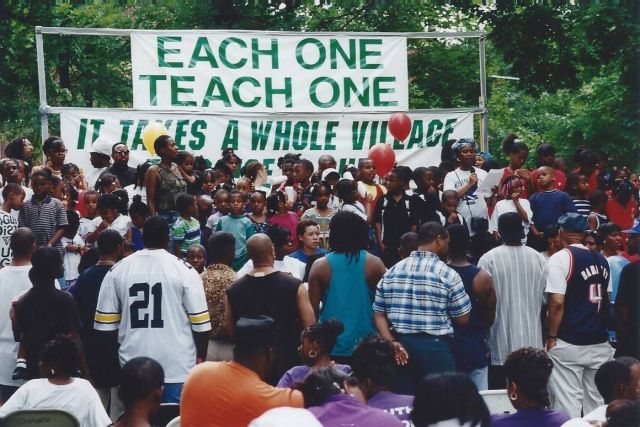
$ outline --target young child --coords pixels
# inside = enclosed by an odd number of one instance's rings
[[[523,180],[517,175],[508,175],[502,182],[500,192],[501,199],[496,204],[490,219],[489,226],[489,231],[493,234],[497,241],[499,240],[498,227],[498,220],[501,215],[510,212],[516,212],[521,216],[525,237],[521,243],[525,244],[531,223],[532,213],[529,202],[526,198],[520,198],[524,193],[525,186]]]
[[[115,190],[121,188],[119,180],[117,176],[108,172],[103,172],[98,178],[95,184],[95,190],[99,192],[99,194],[110,194]]]
[[[81,255],[86,251],[83,240],[77,232],[80,224],[80,219],[78,214],[72,210],[67,210],[68,227],[66,228],[64,237],[61,240],[64,250],[63,260],[64,268],[64,284],[61,283],[61,289],[66,290],[73,286],[79,275],[78,267],[81,259]]]
[[[62,202],[54,198],[49,195],[51,176],[46,170],[37,170],[32,175],[32,187],[34,194],[32,199],[26,200],[20,210],[18,221],[19,227],[27,227],[31,229],[35,236],[37,246],[53,246],[63,255],[63,249],[60,240],[64,234],[64,229],[68,226],[66,211]]]
[[[93,221],[97,214],[97,205],[99,194],[97,191],[92,190],[88,191],[85,191],[83,197],[83,201],[85,216],[80,219],[80,223],[78,233],[82,238],[88,247],[92,247],[92,244],[87,244],[86,239],[89,233],[91,233],[94,229]]]
[[[250,203],[252,207],[252,212],[245,215],[252,221],[256,233],[266,233],[269,227],[267,222],[266,205],[266,192],[259,190],[252,192],[250,199]]]
[[[24,202],[25,194],[24,190],[20,185],[13,183],[8,183],[2,190],[3,203],[0,207],[0,220],[3,225],[0,229],[0,268],[4,267],[10,264],[12,259],[12,255],[10,247],[10,242],[11,236],[18,227],[18,217],[12,213],[19,211]]]
[[[342,178],[336,185],[336,190],[337,196],[344,202],[339,210],[352,212],[364,219],[369,224],[371,224],[373,214],[373,210],[370,203],[367,203],[366,207],[357,200],[358,195],[357,186],[357,181]]]
[[[358,163],[358,174],[359,186],[363,187],[366,192],[364,198],[360,193],[357,200],[365,206],[370,203],[373,209],[374,209],[379,199],[387,193],[387,189],[374,181],[376,174],[376,166],[374,161],[370,159],[361,159]]]
[[[291,237],[295,236],[298,219],[298,216],[294,213],[287,210],[286,202],[286,198],[283,192],[278,191],[270,195],[267,199],[267,212],[269,217],[267,221],[269,225],[279,225],[289,230],[290,235],[291,248],[294,251],[298,249],[299,243],[297,239],[292,239]]]
[[[216,190],[223,189],[230,191],[235,188],[235,183],[233,179],[233,173],[229,166],[220,159],[214,166],[214,170],[216,174]]]
[[[314,171],[314,166],[312,162],[307,159],[300,159],[294,164],[293,175],[295,183],[294,188],[298,194],[297,200],[292,209],[300,218],[305,210],[311,208],[311,200],[312,196],[310,192],[310,179]]]
[[[215,173],[213,169],[207,169],[203,172],[202,193],[201,197],[209,202],[213,202],[213,198],[212,196],[216,186],[216,178]]]
[[[144,245],[142,237],[144,223],[150,215],[148,206],[141,201],[141,196],[135,195],[132,203],[129,209],[129,214],[132,224],[131,230],[132,232],[132,243],[134,251],[136,251],[144,249]]]
[[[603,191],[599,189],[595,189],[591,194],[589,200],[591,207],[591,211],[587,219],[588,225],[588,230],[597,230],[600,225],[610,222],[605,212],[606,204],[608,200],[607,194]]]
[[[611,193],[611,199],[606,202],[605,211],[610,221],[620,226],[622,230],[626,230],[631,229],[634,225],[634,217],[636,210],[637,203],[633,197],[633,187],[630,181],[626,179],[616,181]],[[625,248],[626,246],[626,239],[625,241]]]
[[[235,190],[239,191],[245,204],[245,213],[250,213],[252,208],[249,202],[250,195],[252,191],[252,183],[250,179],[246,177],[241,177],[236,183]]]
[[[544,247],[543,232],[539,230],[544,230],[550,225],[557,224],[557,220],[566,213],[571,212],[576,212],[575,206],[571,197],[566,193],[557,189],[555,183],[554,169],[544,166],[537,169],[537,184],[541,191],[534,193],[529,199],[530,204],[533,215],[531,221],[536,226],[531,229],[528,241],[528,245],[539,251],[543,250]]]
[[[591,208],[589,200],[587,200],[589,192],[589,184],[585,175],[581,174],[570,174],[567,178],[567,192],[572,198],[575,206],[578,213],[586,217],[590,215]]]
[[[387,194],[379,199],[376,205],[374,219],[376,238],[386,267],[390,268],[397,263],[400,259],[398,250],[401,236],[407,232],[417,230],[418,219],[415,198],[407,195],[405,189],[407,183],[411,175],[397,166],[387,174],[385,182],[387,190]]]
[[[20,172],[20,163],[24,163],[13,159],[5,159],[0,162],[0,170],[2,178],[4,184],[12,183],[20,185],[25,193],[25,200],[29,200],[33,196],[33,192],[31,188],[22,185],[23,180],[22,176]],[[13,213],[16,218],[18,217],[18,212],[14,211]],[[5,199],[0,199],[0,203]]]
[[[212,233],[216,228],[217,224],[221,217],[228,215],[229,211],[229,192],[225,189],[220,189],[215,192],[214,198],[214,203],[216,211],[207,219],[204,232],[205,232],[205,239],[207,242]]]
[[[84,182],[84,178],[79,168],[76,164],[72,163],[67,163],[63,165],[61,171],[61,175],[65,183],[71,184],[77,191],[84,191],[86,185]]]
[[[202,192],[203,174],[199,171],[194,171],[195,157],[190,152],[184,151],[180,151],[176,157],[175,162],[178,166],[181,173],[187,184],[187,194],[200,195]]]
[[[460,197],[455,190],[447,190],[442,193],[442,202],[441,209],[436,212],[439,220],[442,225],[445,226],[453,224],[458,224],[467,225],[466,221],[462,215],[457,212],[460,202]]]
[[[320,241],[320,248],[327,250],[329,249],[329,225],[331,220],[337,211],[337,210],[329,207],[329,202],[332,195],[330,185],[325,181],[321,181],[313,185],[312,192],[313,198],[316,206],[304,212],[302,216],[301,220],[311,220],[318,224]]]
[[[311,255],[325,255],[327,251],[319,247],[320,241],[320,231],[317,223],[308,219],[300,221],[297,225],[296,234],[301,246],[299,249],[291,253],[290,256],[299,260],[307,264]]]
[[[439,196],[439,192],[436,185],[433,168],[419,167],[413,170],[412,178],[417,187],[414,194],[417,199],[416,206],[417,204],[418,227],[422,224],[431,221],[437,221],[439,218],[436,212],[441,208],[441,202]]]
[[[229,203],[230,207],[229,215],[222,217],[217,225],[216,230],[231,233],[235,238],[236,243],[235,248],[235,258],[230,266],[236,271],[240,270],[247,260],[246,242],[255,232],[252,221],[244,215],[245,202],[240,191],[235,190],[230,193]]]
[[[187,262],[200,274],[202,274],[204,270],[206,261],[206,252],[204,247],[200,244],[196,244],[191,246],[190,246],[187,252]]]
[[[201,238],[200,229],[200,223],[197,218],[197,201],[195,196],[183,193],[178,196],[176,200],[176,209],[180,215],[173,227],[174,253],[176,257],[184,259],[187,255],[188,249],[192,246],[200,243]]]
[[[132,233],[131,228],[132,224],[129,216],[121,214],[119,210],[121,207],[121,201],[115,194],[103,194],[98,198],[97,207],[98,216],[93,220],[94,229],[87,236],[86,241],[90,243],[95,243],[100,233],[106,229],[114,229],[127,241],[131,242],[132,238]]]
[[[64,182],[61,177],[57,176],[51,176],[50,183],[50,196],[58,200],[64,204],[66,197],[66,187]]]

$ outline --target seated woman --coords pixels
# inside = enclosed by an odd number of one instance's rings
[[[344,426],[359,427],[402,427],[404,423],[393,415],[378,409],[367,406],[357,386],[350,384],[347,374],[340,370],[329,366],[312,371],[298,388],[303,393],[305,405],[316,417],[324,427],[340,427]],[[358,394],[360,398],[355,397]]]
[[[494,415],[492,421],[492,427],[522,426],[559,427],[571,418],[564,413],[548,409],[549,403],[547,388],[553,366],[552,362],[544,350],[525,347],[512,352],[507,358],[504,365],[504,372],[507,379],[507,391],[512,404],[517,411],[513,414],[501,415]]]
[[[116,427],[138,427],[151,425],[150,418],[159,410],[163,395],[164,377],[164,371],[161,365],[153,359],[146,357],[137,357],[130,360],[123,366],[121,376],[121,383],[118,388],[118,395],[123,403],[125,411],[114,425]]]
[[[0,417],[4,417],[14,411],[39,409],[62,410],[72,414],[79,422],[80,426],[108,426],[111,422],[97,393],[89,381],[79,378],[72,377],[78,373],[79,357],[78,348],[72,339],[63,335],[59,335],[46,344],[42,352],[39,367],[42,378],[29,381],[20,388],[0,409]]]
[[[337,338],[344,330],[344,325],[338,320],[332,318],[327,320],[307,327],[301,334],[301,344],[299,347],[300,357],[305,364],[293,367],[286,372],[278,382],[277,387],[287,387],[291,388],[297,383],[301,383],[312,370],[332,365],[331,354]],[[351,368],[347,365],[334,365],[339,369],[347,373],[351,373]]]

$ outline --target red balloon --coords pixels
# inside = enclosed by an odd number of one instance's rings
[[[401,112],[392,114],[389,120],[389,128],[390,132],[394,138],[400,141],[404,141],[409,135],[411,131],[412,122],[409,116],[406,113]]]
[[[368,158],[374,162],[376,167],[376,173],[379,177],[383,177],[387,175],[395,165],[396,160],[394,151],[389,144],[379,143],[370,148],[368,154]]]

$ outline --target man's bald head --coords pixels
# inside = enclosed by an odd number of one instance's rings
[[[273,265],[274,253],[273,245],[270,238],[266,234],[258,233],[249,238],[246,245],[248,258],[252,260],[254,267],[259,265],[264,266],[265,264],[269,264]]]
[[[13,256],[17,258],[30,258],[35,248],[35,235],[29,228],[25,227],[20,227],[15,230],[11,236],[10,241],[10,247],[13,253]]]

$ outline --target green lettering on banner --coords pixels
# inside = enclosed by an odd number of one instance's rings
[[[88,119],[80,119],[79,130],[78,138],[77,143],[77,148],[80,149],[84,149],[85,147],[86,132],[87,124]]]
[[[253,121],[251,123],[252,134],[252,138],[251,147],[252,151],[261,151],[265,150],[271,129],[272,125],[272,121],[259,122]]]
[[[290,142],[291,134],[291,121],[276,121],[276,125],[274,133],[274,150],[288,150]]]
[[[371,128],[369,142],[369,148],[373,147],[376,143],[381,142],[385,142],[386,137],[381,140],[378,139],[378,127],[380,122],[378,121],[374,121],[372,122],[371,123]]]
[[[322,42],[317,39],[313,38],[306,38],[297,43],[296,50],[296,58],[297,62],[302,68],[311,70],[319,68],[326,60],[326,50]],[[309,63],[305,60],[303,52],[305,46],[312,45],[316,47],[318,53],[318,57],[317,61],[313,63]]]
[[[414,145],[418,144],[418,147],[422,147],[422,143],[424,136],[424,129],[422,120],[414,120],[412,124],[412,129],[409,138],[408,142],[406,144],[406,149],[412,149]]]
[[[331,61],[331,69],[338,69],[337,61],[337,57],[340,56],[349,69],[356,69],[356,56],[357,58],[356,39],[349,39],[348,42],[349,47],[348,49],[348,53],[341,47],[339,39],[330,39],[329,44],[330,55]]]
[[[157,82],[162,80],[166,80],[167,77],[164,75],[140,75],[139,78],[142,81],[149,81],[149,104],[152,106],[157,106]]]
[[[127,144],[129,137],[129,132],[131,127],[134,123],[134,121],[132,120],[127,119],[123,120],[120,120],[120,124],[122,129],[121,134],[120,141],[125,144]]]
[[[279,89],[273,88],[272,77],[266,77],[265,80],[266,104],[267,108],[273,108],[273,95],[285,95],[285,104],[286,108],[292,108],[292,82],[290,77],[284,77],[284,88]]]
[[[305,121],[298,121],[294,126],[292,140],[292,148],[296,150],[304,150],[308,144],[309,130],[309,124]]]
[[[371,50],[368,48],[382,45],[382,39],[366,39],[362,38],[364,39],[359,39],[360,51],[360,69],[378,69],[382,67],[382,65],[378,63],[368,63],[367,61],[369,57],[381,57],[382,55],[381,50]]]
[[[271,44],[271,49],[260,49],[258,45],[259,38],[252,38],[252,63],[253,69],[260,69],[259,55],[263,55],[271,57],[271,69],[279,69],[278,47],[278,43],[277,39],[273,38],[270,40]]]
[[[204,96],[202,106],[207,108],[211,101],[221,101],[225,107],[231,107],[231,103],[228,94],[224,85],[221,79],[217,76],[213,76],[210,81],[207,89]]]
[[[146,151],[146,147],[144,147],[143,141],[141,135],[141,134],[143,130],[148,124],[148,120],[139,120],[138,124],[137,124],[131,147],[131,151],[138,150],[140,146],[142,149]]]
[[[457,123],[457,119],[455,118],[451,118],[446,120],[445,124],[445,128],[441,138],[442,143],[446,142],[449,138],[450,136],[453,132]]]
[[[247,101],[243,100],[240,94],[240,86],[244,83],[249,83],[258,89],[260,87],[260,83],[255,78],[246,76],[245,77],[241,77],[235,80],[232,89],[232,95],[234,100],[239,106],[248,108],[257,106],[260,101],[260,97],[256,96],[251,100]],[[248,89],[246,92],[251,93]]]
[[[404,146],[402,141],[399,141],[394,138],[392,145],[392,148],[395,150],[400,150],[404,149]]]
[[[382,101],[381,95],[395,93],[395,89],[392,84],[392,87],[382,87],[382,83],[394,83],[396,79],[391,76],[381,76],[373,78],[373,106],[397,106],[399,102],[395,101]]]
[[[233,148],[234,150],[238,150],[239,131],[239,127],[238,120],[229,120],[226,128],[224,137],[221,149],[222,150],[229,148]]]
[[[186,128],[190,127],[189,126],[189,120],[177,120],[176,125],[176,129],[174,139],[179,150],[185,150],[186,148],[182,141],[188,134]]]
[[[318,144],[317,143],[317,142],[319,123],[318,121],[314,121],[313,120],[311,129],[309,142],[310,142],[309,146],[310,150],[319,151],[317,150],[322,150],[322,146]]]
[[[205,37],[198,37],[189,64],[189,68],[194,68],[197,64],[197,62],[205,62],[209,63],[210,67],[214,68],[218,68],[218,64],[215,58],[211,47],[207,38]],[[204,49],[204,53],[202,55],[200,51]]]
[[[223,40],[220,45],[219,50],[219,54],[220,60],[227,68],[232,69],[237,69],[241,68],[246,65],[247,59],[243,57],[234,63],[230,61],[227,57],[227,49],[230,44],[233,43],[243,48],[247,47],[245,42],[241,39],[234,37],[230,37]]]
[[[369,122],[367,121],[359,122],[361,121],[354,121],[352,124],[352,142],[353,150],[362,150]]]
[[[268,175],[271,176],[273,175],[273,169],[272,169],[276,162],[275,163],[275,159],[263,159],[262,162]]]
[[[192,124],[191,129],[191,133],[196,139],[189,140],[189,146],[191,150],[200,150],[204,148],[205,142],[205,135],[203,131],[207,128],[207,122],[204,120],[195,120]]]
[[[370,106],[370,86],[368,77],[363,77],[362,92],[359,92],[357,87],[351,78],[346,77],[344,80],[344,88],[345,106],[350,107],[352,106],[352,92],[358,100],[362,106]]]
[[[352,164],[357,165],[357,163],[358,159],[354,158],[342,158],[337,162],[339,163],[338,168],[339,171],[342,171],[347,165]]]
[[[336,150],[336,146],[332,142],[333,138],[337,137],[334,128],[340,125],[338,121],[329,121],[326,125],[325,137],[324,146],[325,150]]]
[[[328,77],[320,77],[313,80],[310,86],[310,98],[313,104],[318,107],[323,108],[328,108],[334,106],[337,102],[339,98],[340,93],[340,89],[338,83],[334,80]],[[328,83],[331,88],[333,92],[330,99],[325,102],[320,101],[317,95],[318,87],[322,83]]]
[[[195,76],[171,76],[170,80],[171,82],[171,106],[195,106],[197,105],[196,101],[190,100],[182,101],[178,99],[179,95],[183,93],[186,94],[194,94],[194,88],[186,88],[179,85],[180,82],[195,82]]]
[[[443,126],[442,121],[435,119],[430,121],[427,129],[426,142],[426,147],[432,147],[438,144],[440,137],[440,133],[436,131],[442,130]]]
[[[101,127],[105,122],[105,120],[101,119],[91,119],[89,122],[90,124],[93,128],[91,144],[97,140],[99,136]]]
[[[161,67],[180,68],[184,67],[182,62],[170,62],[166,60],[165,55],[178,54],[180,53],[180,49],[173,49],[166,47],[166,43],[175,42],[182,42],[182,36],[157,36],[157,45],[158,65]]]

